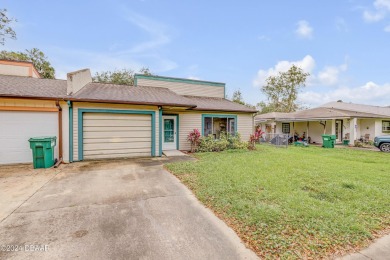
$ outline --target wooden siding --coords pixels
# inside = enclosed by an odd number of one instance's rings
[[[197,130],[201,131],[201,114],[199,113],[181,113],[183,114],[179,114],[179,150],[190,150],[191,146],[187,139],[188,134],[194,129],[199,129]]]
[[[249,140],[249,136],[253,133],[253,118],[252,114],[239,114],[219,112],[217,113],[215,112],[206,111],[202,112],[190,112],[182,113],[178,112],[179,116],[179,150],[190,150],[191,148],[190,144],[187,140],[187,135],[194,129],[198,129],[201,133],[202,124],[201,119],[202,121],[202,114],[222,114],[237,115],[237,121],[238,123],[237,130],[241,135],[242,140],[245,141]],[[174,114],[174,111],[169,113]]]
[[[212,86],[192,84],[181,82],[172,82],[155,80],[147,79],[137,79],[137,85],[141,86],[145,86],[160,87],[167,88],[176,93],[180,95],[202,96],[209,97],[213,97],[224,98],[225,94],[224,87],[218,86]]]
[[[155,153],[157,157],[159,154],[159,133],[158,135],[159,127],[159,114],[157,106],[141,106],[133,105],[111,104],[96,103],[78,102],[73,103],[73,160],[78,162],[78,108],[97,109],[104,109],[127,110],[141,110],[155,111],[155,127],[156,131],[155,146]],[[108,132],[102,132],[101,135],[105,135],[108,137],[112,136],[112,133]],[[98,159],[103,158],[109,158],[102,155],[95,155],[94,158]],[[134,157],[144,156],[143,153],[138,154],[134,153],[133,154]],[[127,123],[122,122],[117,124],[121,125],[126,126]],[[95,124],[100,124],[95,122],[89,122],[92,124],[91,127]],[[121,138],[131,138],[131,136],[124,136]],[[109,118],[111,115],[115,116],[118,114],[108,114]],[[121,157],[113,155],[112,158]],[[146,156],[150,156],[150,148],[149,152]],[[90,140],[86,142],[94,142]],[[86,159],[90,157],[87,155]],[[152,131],[146,131],[150,133]],[[84,146],[87,143],[83,143]],[[150,118],[150,114],[148,117]]]
[[[238,124],[237,126],[237,130],[241,135],[241,139],[244,141],[248,141],[251,134],[253,134],[253,131],[254,119],[252,115],[253,114],[238,114],[237,117]]]
[[[38,107],[51,108],[56,108],[55,101],[45,100],[23,99],[19,99],[3,98],[0,97],[0,106],[6,106],[25,107]]]
[[[83,150],[85,159],[94,159],[120,157],[129,157],[150,156],[152,143],[151,136],[151,115],[117,114],[95,113],[85,113],[83,120]]]

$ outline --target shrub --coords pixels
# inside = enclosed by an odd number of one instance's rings
[[[255,144],[258,143],[260,138],[262,138],[262,135],[265,133],[261,130],[260,126],[257,126],[256,129],[255,133],[250,135],[250,137],[248,143],[248,149],[251,150],[256,150],[256,148]]]
[[[198,129],[194,129],[193,131],[188,134],[187,139],[191,144],[191,152],[195,152],[200,142],[200,139],[201,135]]]
[[[223,132],[221,132],[220,137],[220,139],[215,139],[210,135],[206,137],[201,137],[200,140],[198,148],[199,153],[200,152],[217,152],[222,151],[228,149],[245,149],[247,146],[246,142],[242,142],[238,133],[235,135],[228,134]]]

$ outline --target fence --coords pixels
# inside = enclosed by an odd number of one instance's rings
[[[268,143],[278,147],[283,147],[287,148],[289,143],[289,138],[290,138],[288,134],[279,134],[271,133],[267,133],[262,136],[259,141],[262,142]]]

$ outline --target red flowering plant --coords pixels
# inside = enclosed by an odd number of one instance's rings
[[[191,151],[192,153],[195,152],[200,142],[200,139],[201,135],[198,129],[193,129],[193,131],[192,131],[188,134],[187,139],[191,144]]]
[[[260,126],[257,126],[255,131],[254,134],[251,134],[249,140],[248,149],[253,150],[257,149],[256,148],[255,144],[256,144],[265,132],[262,131]]]

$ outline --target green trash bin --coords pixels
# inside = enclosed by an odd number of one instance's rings
[[[322,147],[327,148],[334,148],[334,141],[336,140],[334,140],[332,135],[322,135],[323,144]]]
[[[346,139],[343,140],[343,145],[348,146],[350,142],[350,140]]]
[[[336,143],[336,135],[330,135],[330,137],[332,141],[333,145],[332,143],[333,148],[332,146],[333,149]]]
[[[28,140],[30,143],[30,147],[32,150],[33,159],[33,163],[34,169],[39,168],[49,168],[53,166],[54,164],[54,148],[56,144],[56,137],[54,136],[52,137],[37,137],[31,138]]]

